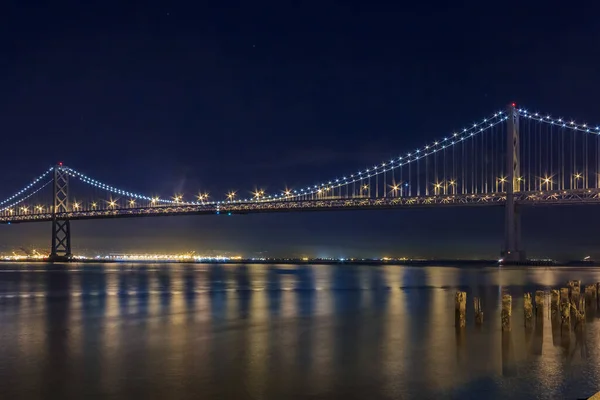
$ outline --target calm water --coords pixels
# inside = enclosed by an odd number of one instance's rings
[[[542,328],[526,333],[523,327],[522,292],[564,284],[568,279],[580,279],[585,283],[600,281],[600,268],[533,268],[521,269],[381,266],[148,265],[70,265],[68,270],[47,270],[44,265],[0,264],[0,399],[78,399],[99,398],[122,399],[330,399],[482,399],[578,399],[600,391],[600,320],[590,312],[584,333],[560,338],[547,318]],[[454,295],[457,288],[468,291],[468,326],[462,335],[454,329]],[[513,295],[513,331],[503,336],[500,329],[500,295],[505,289]],[[472,298],[475,294],[482,297],[486,320],[483,329],[473,327]]]

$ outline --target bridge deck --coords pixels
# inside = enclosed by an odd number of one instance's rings
[[[503,206],[506,200],[506,194],[502,193],[492,194],[468,194],[414,197],[358,198],[346,198],[311,200],[268,201],[248,203],[225,203],[166,205],[152,207],[107,209],[99,210],[82,210],[56,214],[61,219],[79,220],[165,216],[224,214],[243,214],[285,212],[301,212],[387,209],[410,208],[472,206]],[[600,189],[587,189],[574,191],[519,192],[514,195],[516,203],[525,206],[544,205],[560,205],[595,204],[600,203]],[[38,222],[51,221],[53,217],[50,212],[13,215],[0,215],[0,224]]]

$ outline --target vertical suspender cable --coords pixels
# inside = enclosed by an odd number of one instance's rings
[[[420,165],[418,155],[416,160],[417,164],[417,196],[419,196],[421,195],[420,190]]]

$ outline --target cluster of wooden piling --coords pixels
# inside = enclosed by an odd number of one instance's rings
[[[550,299],[550,315],[553,321],[560,322],[560,326],[567,331],[572,327],[579,329],[584,326],[587,311],[600,309],[600,282],[584,286],[584,295],[581,295],[581,280],[570,280],[567,285],[559,290],[552,289],[548,292],[541,290],[535,292],[534,303],[531,293],[524,293],[524,324],[527,329],[532,328],[535,324],[543,326],[545,299],[548,295]],[[455,324],[458,329],[466,326],[466,316],[467,292],[457,291],[455,298]],[[512,295],[505,293],[502,297],[501,322],[502,331],[510,331],[512,316]],[[473,302],[475,313],[475,324],[480,327],[483,323],[483,312],[480,298],[475,297]]]

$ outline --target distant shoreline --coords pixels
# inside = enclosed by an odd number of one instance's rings
[[[581,261],[575,260],[562,262],[551,260],[534,260],[518,263],[510,263],[500,264],[498,260],[448,259],[434,259],[430,260],[416,259],[400,260],[402,259],[379,260],[367,259],[341,260],[315,259],[306,260],[302,259],[273,259],[261,260],[249,259],[200,261],[194,260],[117,260],[95,259],[83,259],[81,260],[74,260],[70,263],[95,264],[200,264],[254,264],[273,265],[277,264],[282,265],[310,265],[314,264],[331,265],[372,265],[376,266],[389,265],[424,266],[482,265],[491,266],[495,265],[514,266],[599,266],[600,264],[593,261]],[[48,261],[36,259],[6,260],[2,259],[0,262],[5,263],[48,263]]]

